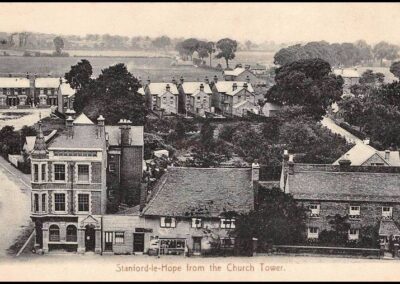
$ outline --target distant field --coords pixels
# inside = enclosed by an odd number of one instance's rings
[[[89,56],[95,54],[91,54],[80,57],[31,57],[9,56],[0,56],[0,73],[6,74],[9,73],[47,73],[53,76],[62,76],[69,71],[71,66],[75,64],[84,58],[88,59],[92,65],[94,73],[96,76],[105,68],[118,63],[123,63],[127,65],[129,71],[139,78],[139,76],[146,81],[149,76],[152,81],[170,81],[173,75],[177,80],[180,76],[184,76],[185,80],[202,80],[206,75],[211,79],[214,75],[218,75],[221,79],[221,72],[193,67],[177,67],[171,66],[173,58],[153,57],[95,57]],[[230,66],[233,67],[238,63],[247,64],[254,64],[258,63],[268,65],[272,64],[273,53],[267,52],[238,52],[235,59],[230,62]],[[224,68],[226,63],[222,60],[213,59],[212,62],[214,66],[219,62]],[[113,51],[113,55],[118,54]]]

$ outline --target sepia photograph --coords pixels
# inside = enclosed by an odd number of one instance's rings
[[[230,2],[200,3],[102,2],[20,3],[0,3],[0,281],[314,281],[400,281],[400,35],[400,3],[236,3]]]

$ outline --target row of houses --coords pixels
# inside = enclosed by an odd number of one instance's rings
[[[75,118],[67,117],[65,131],[45,137],[40,126],[31,154],[32,176],[32,209],[31,217],[35,224],[36,240],[36,251],[44,253],[61,250],[83,253],[92,251],[97,253],[138,254],[154,252],[160,254],[181,254],[188,252],[195,255],[209,252],[217,243],[220,248],[233,249],[235,241],[231,234],[236,227],[235,214],[248,212],[256,208],[259,190],[267,190],[272,184],[291,194],[299,203],[308,208],[307,229],[304,233],[310,239],[318,239],[320,232],[331,227],[330,220],[337,214],[349,216],[350,228],[348,234],[349,240],[356,241],[362,237],[362,229],[368,226],[379,227],[379,233],[382,243],[387,243],[389,236],[400,236],[397,224],[400,220],[400,167],[371,165],[351,165],[352,161],[343,156],[336,165],[295,164],[292,155],[284,154],[280,179],[272,182],[259,179],[267,175],[259,173],[263,168],[255,162],[249,168],[198,168],[170,167],[150,191],[146,190],[143,178],[143,127],[131,125],[129,120],[121,120],[117,126],[105,126],[105,120],[101,115],[95,123],[82,114]],[[126,195],[133,196],[133,206],[115,214],[108,214],[106,209],[111,197]]]
[[[73,97],[75,92],[63,78],[43,77],[0,77],[0,108],[8,108],[12,107],[23,108],[28,108],[34,106],[41,108],[52,107],[56,108],[60,111],[73,107]]]

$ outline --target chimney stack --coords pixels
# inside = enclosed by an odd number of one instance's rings
[[[170,92],[170,85],[168,84],[166,84],[166,91],[169,92]]]
[[[209,81],[208,76],[205,76],[205,80],[204,80],[206,84],[209,84]]]
[[[237,84],[235,81],[232,85],[232,89],[233,91],[237,89]]]
[[[70,116],[68,116],[68,118],[66,120],[66,126],[67,132],[67,136],[71,138],[73,137],[73,123],[74,119]]]
[[[365,138],[363,141],[363,142],[365,145],[369,145],[370,141],[370,139],[369,138]]]
[[[177,80],[176,82],[175,77],[172,77],[171,83],[172,81],[173,84],[177,84]]]
[[[340,171],[348,171],[350,168],[351,162],[348,158],[348,155],[346,155],[346,157],[340,160],[339,160],[338,164],[339,162]]]
[[[217,75],[214,75],[214,83],[217,83],[218,82],[218,78]]]
[[[150,78],[148,77],[147,83],[150,84],[151,82]]]
[[[118,123],[120,125],[121,135],[121,146],[128,146],[131,144],[130,133],[131,126],[130,126],[132,122],[129,120],[125,119],[121,119]]]
[[[243,88],[247,90],[248,86],[249,85],[245,82],[243,85]]]
[[[250,83],[250,77],[247,75],[246,79],[247,83]]]
[[[182,85],[184,83],[184,79],[182,75],[180,78],[180,81]]]
[[[294,173],[294,166],[293,155],[289,155],[288,165],[289,171],[289,175],[293,175]]]
[[[200,91],[204,91],[204,86],[202,82],[200,85],[200,89],[199,87]]]
[[[97,118],[98,132],[98,137],[102,137],[105,132],[105,120],[103,116],[101,115]]]
[[[259,181],[260,170],[260,166],[258,162],[258,160],[254,160],[254,162],[252,164],[252,179],[253,183],[255,181]]]

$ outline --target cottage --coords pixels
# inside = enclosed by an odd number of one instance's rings
[[[389,235],[399,235],[399,230],[396,224],[400,219],[400,169],[396,167],[352,166],[349,160],[341,160],[339,165],[322,165],[302,164],[294,163],[290,157],[289,161],[285,158],[280,187],[286,192],[292,194],[297,201],[309,209],[306,234],[309,239],[318,239],[320,232],[326,229],[330,229],[329,221],[337,214],[348,217],[350,228],[348,232],[348,240],[357,241],[363,237],[363,229],[369,226],[374,227],[379,227],[381,242],[386,245]]]
[[[184,82],[182,77],[181,82],[178,86],[180,101],[185,108],[184,113],[188,112],[202,116],[204,116],[206,112],[211,112],[211,102],[212,92],[207,79],[203,82]]]
[[[9,77],[7,78],[0,78],[0,108],[19,107],[29,107],[29,100],[31,95],[30,92],[30,80],[26,78],[13,78]]]
[[[182,254],[186,251],[193,254],[201,254],[207,252],[214,242],[220,241],[223,246],[228,249],[233,247],[234,240],[229,234],[235,227],[235,214],[247,212],[254,208],[255,187],[252,182],[257,180],[259,175],[259,167],[255,163],[252,168],[170,168],[157,183],[148,203],[140,214],[134,214],[130,216],[106,216],[104,220],[110,217],[110,221],[104,222],[104,229],[108,235],[103,238],[110,240],[108,245],[114,253],[141,253]],[[116,235],[124,239],[124,245],[116,247]]]
[[[259,110],[252,85],[246,82],[228,81],[218,81],[214,83],[212,89],[213,93],[212,98],[212,105],[215,109],[216,112],[220,112],[225,115],[232,116],[241,116],[246,115],[247,111],[251,111],[257,113],[259,112]]]
[[[178,95],[179,93],[175,84],[169,83],[153,83],[149,82],[144,88],[144,91],[146,95],[146,104],[149,109],[154,110],[163,111],[164,114],[178,114]]]

